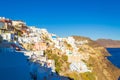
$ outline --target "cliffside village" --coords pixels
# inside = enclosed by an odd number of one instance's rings
[[[80,73],[89,72],[91,72],[91,69],[88,67],[87,66],[83,60],[85,59],[88,60],[89,58],[89,54],[86,53],[86,55],[83,54],[78,51],[80,49],[77,46],[78,44],[82,46],[84,44],[88,43],[88,41],[87,40],[81,41],[75,41],[75,39],[73,37],[61,38],[54,34],[50,33],[45,29],[37,28],[33,26],[27,26],[26,23],[21,20],[13,20],[2,17],[0,17],[0,47],[1,49],[5,48],[9,48],[11,51],[16,52],[23,52],[25,56],[26,56],[30,57],[27,59],[32,60],[33,63],[30,64],[31,68],[30,72],[31,72],[32,75],[35,75],[35,71],[37,70],[37,74],[38,76],[42,73],[40,69],[41,69],[39,65],[44,66],[43,70],[48,72],[47,69],[46,68],[50,68],[52,72],[49,72],[50,73],[43,76],[47,76],[53,72],[56,73],[55,72],[55,61],[51,59],[49,59],[45,56],[44,51],[47,49],[53,49],[55,48],[61,51],[57,54],[64,54],[68,56],[68,62],[70,63],[69,67],[70,71],[76,71]]]

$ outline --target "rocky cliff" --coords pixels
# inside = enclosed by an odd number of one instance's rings
[[[120,48],[120,41],[118,40],[105,39],[99,39],[95,41],[97,42],[97,43],[104,47],[109,48]]]
[[[105,48],[101,46],[94,41],[91,40],[91,39],[83,37],[75,36],[74,37],[77,41],[87,39],[89,43],[85,44],[84,46],[82,45],[81,47],[83,52],[86,52],[84,53],[88,52],[90,56],[89,60],[85,60],[86,64],[91,68],[93,72],[92,73],[96,76],[95,79],[96,80],[118,80],[118,78],[120,75],[120,70],[114,66],[113,65],[109,60],[108,62],[107,56],[108,56],[110,55]],[[87,47],[85,46],[86,44],[87,46]],[[92,80],[91,78],[90,80]]]

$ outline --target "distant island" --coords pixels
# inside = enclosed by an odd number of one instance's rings
[[[96,40],[97,43],[106,48],[120,48],[120,40],[116,40],[108,39],[100,39]]]

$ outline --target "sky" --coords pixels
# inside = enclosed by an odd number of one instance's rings
[[[0,3],[0,16],[5,16],[3,17],[9,18],[15,20],[22,20],[26,22],[28,26],[35,26],[41,28],[46,28],[50,33],[54,33],[61,37],[65,37],[73,35],[84,36],[89,37],[94,40],[101,38],[112,39],[116,40],[120,40],[120,0],[1,0]]]

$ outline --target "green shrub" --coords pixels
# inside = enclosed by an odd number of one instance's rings
[[[80,73],[75,72],[71,72],[73,73],[69,73],[65,75],[67,76],[73,80],[82,80],[80,75],[78,74]]]
[[[89,72],[84,72],[86,73],[81,73],[81,76],[83,80],[95,80],[95,75],[93,73]]]
[[[67,62],[68,58],[68,56],[64,55],[62,55],[63,60]]]
[[[46,55],[48,59],[53,59],[55,62],[55,70],[58,74],[59,73],[61,72],[63,67],[65,68],[66,66],[61,65],[64,63],[66,63],[68,68],[69,68],[68,61],[67,63],[68,57],[65,55],[61,55],[61,56],[54,53],[53,52],[55,51],[50,50],[46,50],[45,52],[45,56]]]
[[[84,49],[80,48],[78,49],[79,53],[80,51],[84,51]]]

